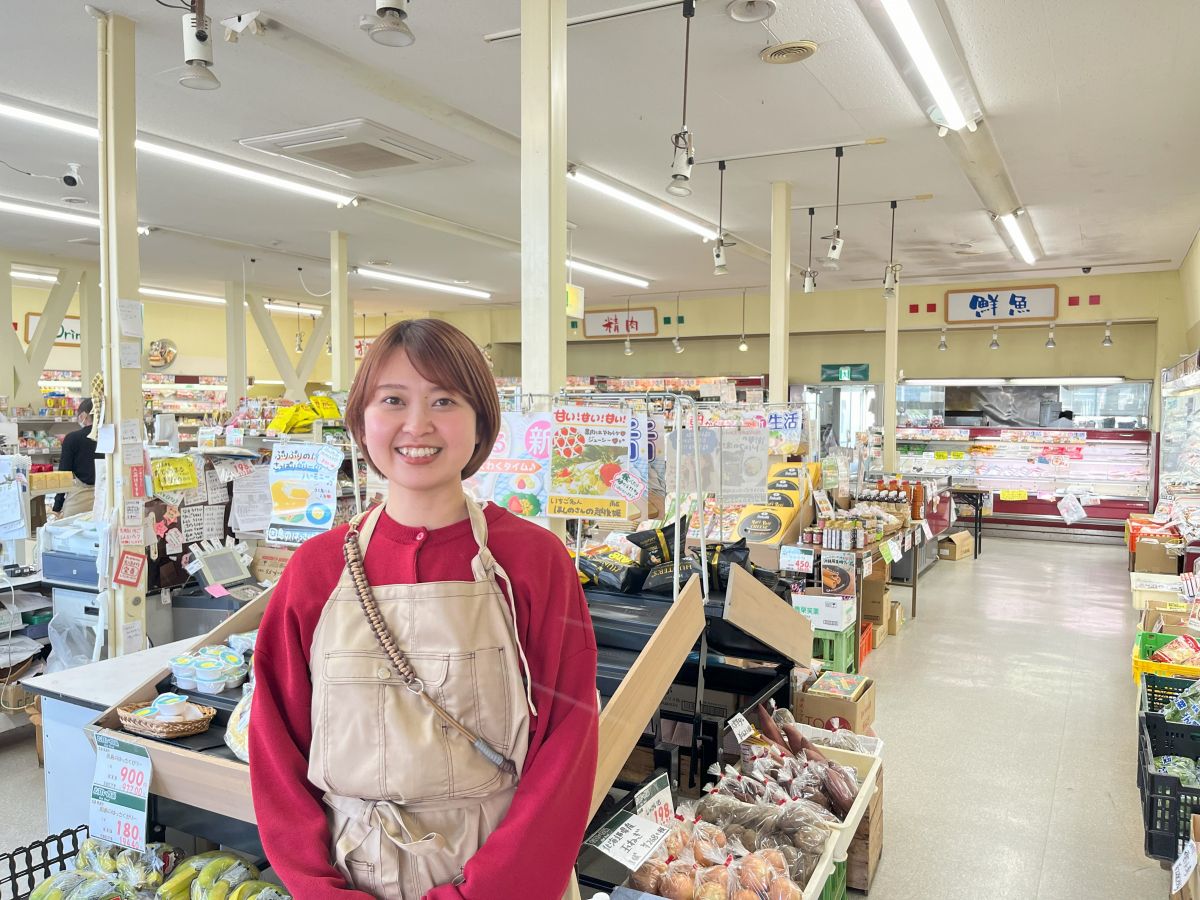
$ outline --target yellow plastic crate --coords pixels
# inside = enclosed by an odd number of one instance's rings
[[[1200,666],[1187,666],[1158,662],[1145,658],[1154,653],[1157,649],[1175,639],[1177,635],[1155,633],[1138,631],[1132,650],[1132,673],[1135,684],[1140,684],[1140,676],[1145,674],[1193,679],[1200,679]]]

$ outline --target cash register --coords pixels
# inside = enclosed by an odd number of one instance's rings
[[[198,545],[192,547],[193,558],[186,567],[189,573],[195,577],[197,583],[172,592],[174,630],[176,639],[203,635],[219,625],[230,615],[262,594],[266,588],[254,579],[249,570],[247,559],[237,547],[220,544]]]

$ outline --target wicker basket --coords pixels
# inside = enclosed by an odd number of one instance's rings
[[[198,704],[194,704],[203,714],[201,718],[183,722],[166,722],[135,716],[135,711],[146,707],[146,703],[136,703],[118,707],[118,717],[125,730],[132,733],[157,738],[174,739],[206,732],[217,712],[214,708]]]

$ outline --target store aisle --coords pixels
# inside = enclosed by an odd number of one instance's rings
[[[27,727],[0,735],[0,783],[3,787],[2,796],[6,799],[0,805],[0,852],[8,851],[46,836],[44,773],[38,765],[32,727]]]
[[[1094,897],[1161,900],[1169,894],[1169,875],[1142,853],[1141,809],[1135,782],[1136,745],[1131,713],[1135,700],[1129,657],[1135,627],[1122,547],[986,538],[980,559],[937,563],[921,581],[919,616],[868,659],[865,671],[878,679],[876,728],[885,741],[885,839],[871,900],[1061,900]],[[893,599],[903,599],[907,614],[909,591],[893,587]]]

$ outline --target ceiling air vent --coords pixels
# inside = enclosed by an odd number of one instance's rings
[[[405,134],[392,130],[366,119],[354,119],[283,133],[243,139],[238,142],[243,146],[311,165],[353,178],[360,178],[397,173],[408,173],[441,167],[468,164],[470,160]]]

